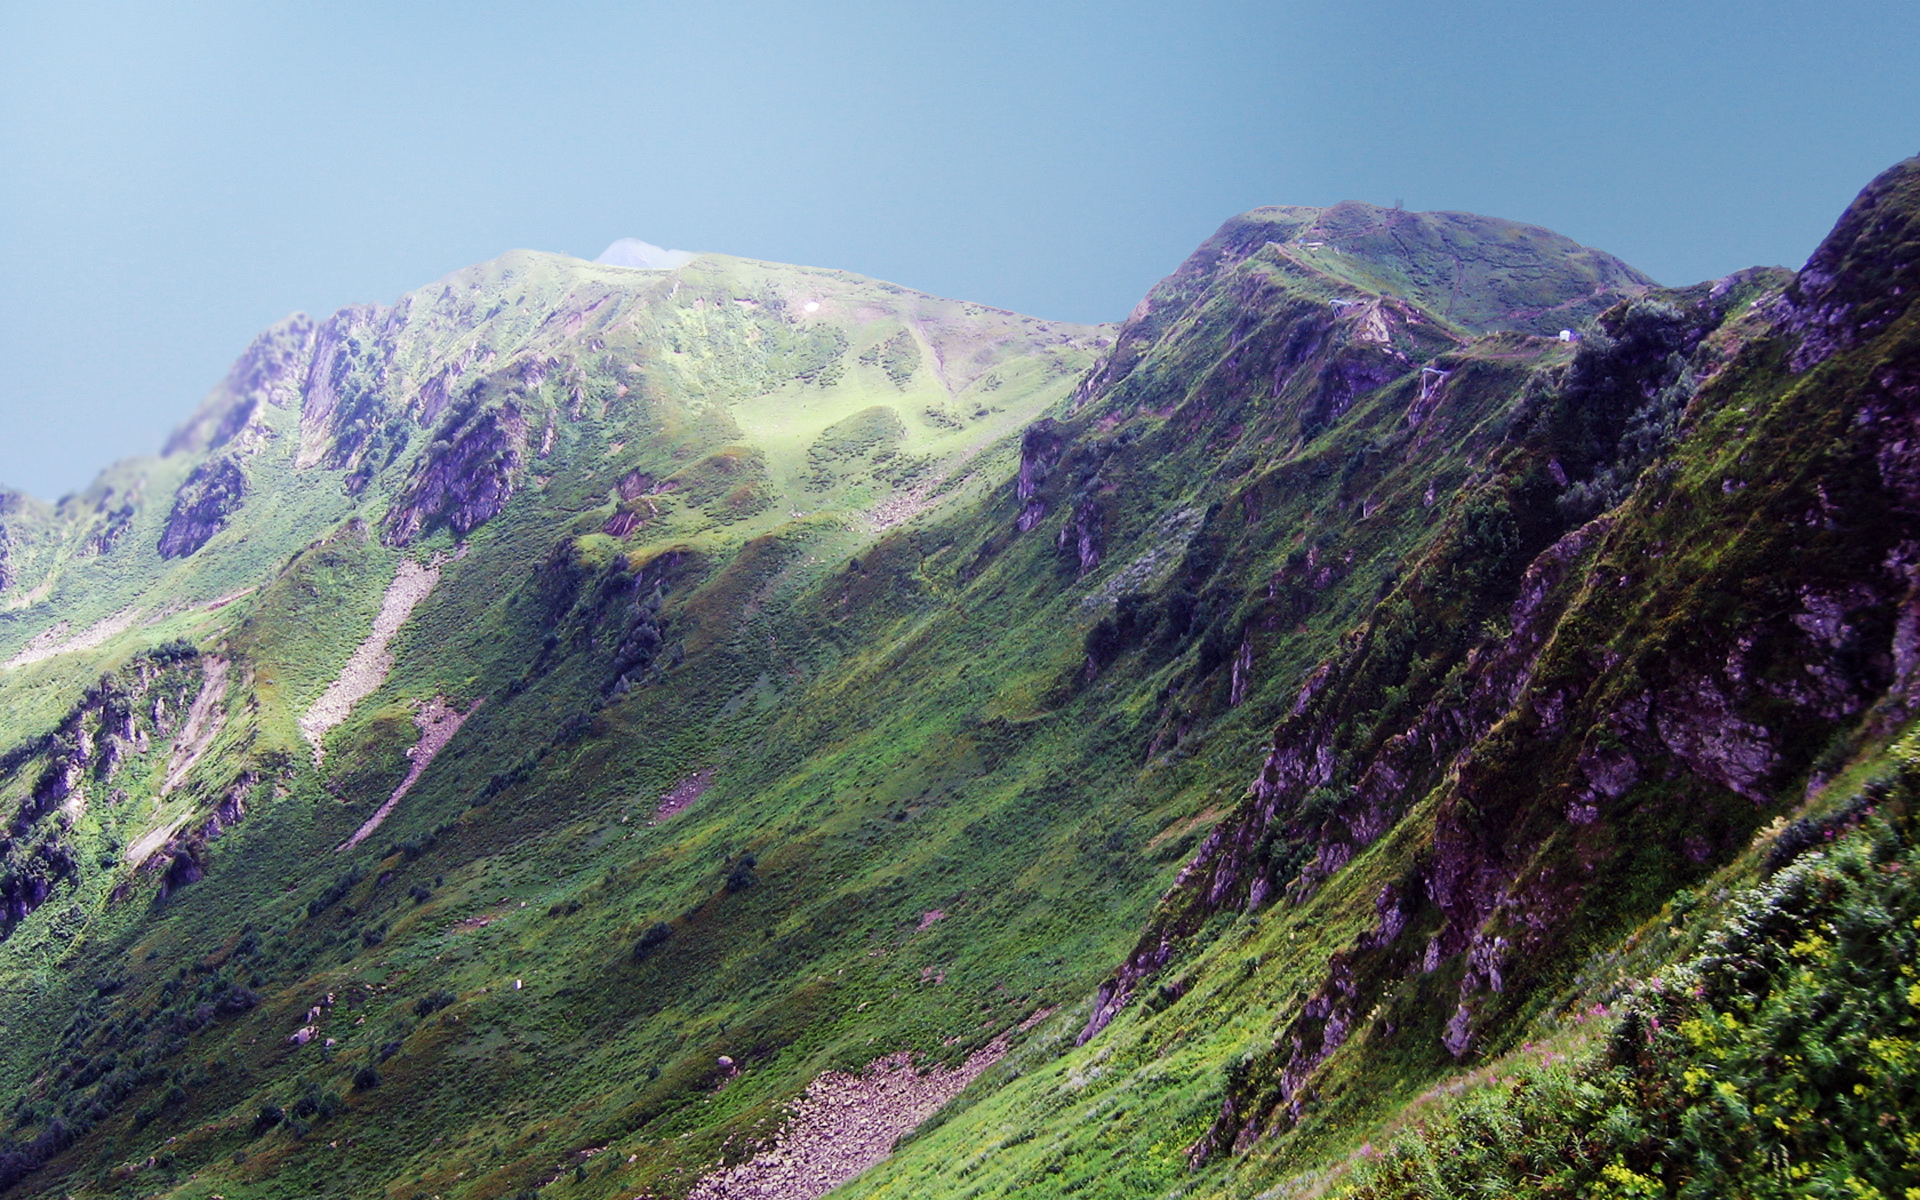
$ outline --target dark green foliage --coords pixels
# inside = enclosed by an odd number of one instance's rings
[[[635,962],[643,962],[654,954],[672,938],[673,932],[671,926],[663,922],[655,922],[642,933],[633,946],[632,957]]]
[[[1916,939],[1920,937],[1920,868],[1905,794],[1890,820],[1875,820],[1822,855],[1804,859],[1734,903],[1728,922],[1707,936],[1703,952],[1668,972],[1620,1015],[1603,1054],[1577,1065],[1524,1061],[1508,1083],[1451,1106],[1443,1118],[1403,1137],[1344,1194],[1365,1200],[1442,1195],[1566,1196],[1591,1194],[1707,1197],[1902,1196],[1920,1184],[1914,1116],[1920,1097],[1920,983],[1915,982]]]
[[[320,894],[308,902],[305,913],[309,919],[317,917],[341,902],[361,880],[362,876],[359,870],[353,869],[338,876],[322,890]]]
[[[896,332],[884,341],[862,353],[860,360],[863,364],[880,367],[897,387],[904,390],[921,363],[921,354],[918,342],[910,332],[904,329]]]
[[[759,864],[756,857],[750,854],[743,854],[730,870],[725,881],[725,890],[729,893],[738,893],[753,887],[758,881],[754,868]]]

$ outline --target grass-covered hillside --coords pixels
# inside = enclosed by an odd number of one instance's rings
[[[158,459],[119,464],[83,495],[0,506],[0,1089],[0,1185],[23,1195],[214,1197],[1048,1196],[1897,1194],[1920,1183],[1906,1153],[1909,814],[1920,503],[1908,447],[1920,382],[1910,314],[1920,166],[1904,163],[1867,190],[1805,272],[1759,271],[1674,291],[1543,230],[1459,214],[1264,208],[1228,223],[1115,331],[1062,326],[829,272],[706,256],[664,271],[514,253],[382,307],[291,320],[262,336]]]

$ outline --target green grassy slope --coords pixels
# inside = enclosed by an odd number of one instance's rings
[[[265,334],[158,461],[126,464],[58,507],[10,507],[0,699],[4,719],[0,1081],[11,1101],[0,1172],[22,1194],[233,1196],[673,1196],[768,1144],[809,1082],[901,1052],[952,1066],[1006,1038],[1012,1050],[850,1194],[1136,1196],[1310,1187],[1427,1090],[1503,1056],[1680,943],[1594,968],[1680,888],[1742,870],[1755,830],[1798,802],[1812,769],[1834,798],[1906,722],[1899,591],[1882,576],[1907,522],[1881,434],[1854,419],[1880,356],[1905,354],[1900,317],[1799,376],[1787,373],[1808,312],[1841,345],[1852,273],[1766,274],[1650,296],[1630,269],[1538,230],[1472,217],[1341,208],[1259,211],[1228,225],[1111,337],[826,272],[712,257],[663,273],[514,253],[402,299]],[[377,625],[391,668],[313,746],[300,727]],[[421,771],[422,730],[450,712],[464,723]],[[1578,346],[1535,335],[1612,305]],[[1826,512],[1833,528],[1784,536],[1774,512]],[[1818,570],[1790,566],[1785,544],[1828,545]]]

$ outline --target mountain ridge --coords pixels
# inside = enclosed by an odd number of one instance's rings
[[[1883,865],[1907,854],[1912,692],[1911,316],[1904,303],[1918,164],[1876,179],[1802,273],[1760,270],[1675,290],[1533,226],[1359,206],[1260,210],[1229,221],[1116,328],[1054,324],[833,272],[709,256],[657,273],[516,252],[378,306],[284,322],[261,336],[157,459],[118,465],[58,506],[11,498],[0,515],[1,672],[0,1072],[12,1104],[0,1183],[27,1195],[725,1195],[741,1179],[809,1195],[1254,1195],[1285,1187],[1397,1196],[1421,1154],[1460,1157],[1442,1122],[1421,1124],[1378,1166],[1370,1144],[1462,1080],[1505,1078],[1542,1038],[1581,1061],[1539,1086],[1635,1088],[1630,1119],[1655,1128],[1707,1045],[1662,1042],[1659,1068],[1633,1047],[1694,1015],[1639,982],[1694,962],[1716,930],[1789,948],[1837,891],[1775,889],[1766,933],[1739,924],[1749,890],[1826,840]],[[1691,1167],[1584,1115],[1586,1100],[1512,1119],[1588,1140],[1508,1189],[1733,1179],[1777,1157],[1891,1188],[1907,1168],[1785,1139],[1765,1153],[1701,1132]],[[844,1097],[857,1156],[807,1132],[826,1094]],[[951,1099],[933,1118],[892,1098],[906,1078]],[[1847,1127],[1876,1155],[1905,1129],[1867,1116]],[[1817,982],[1846,965],[1796,950]],[[1716,981],[1697,1004],[1747,1002]]]

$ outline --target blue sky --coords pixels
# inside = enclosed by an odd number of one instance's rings
[[[592,256],[616,237],[854,270],[925,290],[1056,318],[1115,320],[1228,215],[1260,204],[1365,201],[1483,212],[1542,224],[1621,256],[1665,282],[1688,283],[1759,263],[1798,265],[1855,192],[1877,171],[1920,148],[1920,4],[1901,2],[1528,4],[1479,2],[1111,3],[891,2],[542,4],[0,3],[0,481],[51,498],[81,486],[111,458],[154,451],[258,330],[290,312],[381,301],[517,246]]]

